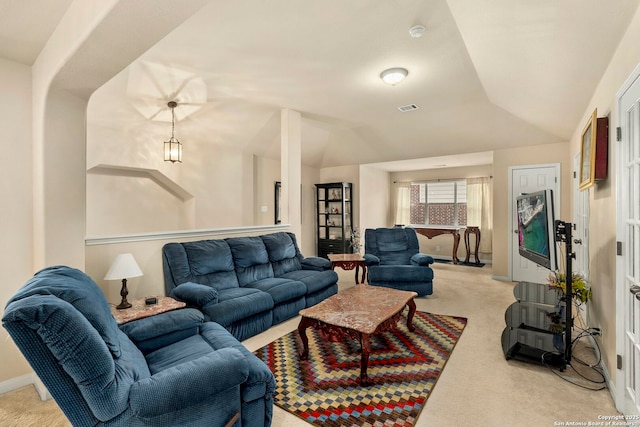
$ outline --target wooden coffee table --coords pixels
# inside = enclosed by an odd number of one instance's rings
[[[301,359],[307,359],[309,351],[306,329],[312,327],[320,332],[323,337],[334,342],[341,341],[346,338],[359,340],[361,345],[361,360],[360,383],[363,386],[371,385],[367,373],[370,350],[370,339],[372,335],[395,329],[405,306],[409,307],[407,326],[410,331],[415,331],[412,322],[416,309],[414,298],[418,293],[361,284],[334,295],[314,306],[300,311],[302,317],[298,327],[298,331],[303,345],[303,349],[300,355]]]

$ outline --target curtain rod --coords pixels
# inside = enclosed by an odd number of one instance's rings
[[[488,178],[492,180],[493,176],[475,176],[475,177],[453,178],[443,178],[427,180],[421,180],[417,179],[415,180],[397,181],[393,181],[394,184],[399,183],[427,183],[432,182],[453,181],[457,181],[470,179],[481,178]]]

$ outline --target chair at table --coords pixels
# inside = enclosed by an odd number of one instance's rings
[[[432,257],[419,252],[419,242],[415,231],[411,228],[394,227],[388,228],[366,229],[364,237],[365,252],[364,256],[368,274],[368,281],[370,285],[388,287],[403,290],[417,291],[418,296],[432,295],[433,291],[433,281],[434,273],[430,266],[434,261]]]
[[[61,266],[41,270],[8,301],[2,323],[73,426],[249,426],[269,426],[271,422],[275,381],[267,366],[245,348],[222,327],[214,322],[203,322],[203,315],[197,310],[188,308],[160,314],[118,326],[101,291],[93,280],[79,270]]]

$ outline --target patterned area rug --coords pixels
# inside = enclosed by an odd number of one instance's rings
[[[409,332],[406,327],[406,315],[399,321],[397,330],[373,336],[371,340],[371,351],[367,373],[375,385],[360,388],[358,381],[360,370],[360,343],[354,340],[338,343],[326,341],[312,328],[306,329],[309,340],[309,359],[301,361],[298,356],[302,346],[296,329],[255,352],[257,356],[267,364],[276,377],[277,387],[274,398],[277,405],[312,424],[323,427],[362,426],[406,427],[414,425],[419,414],[424,406],[467,322],[465,318],[433,314],[417,311],[413,321],[415,332]]]

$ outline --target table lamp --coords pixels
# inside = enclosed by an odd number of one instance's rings
[[[122,280],[122,287],[120,293],[122,300],[120,304],[115,309],[123,309],[130,308],[132,305],[127,300],[128,291],[126,283],[128,278],[143,276],[143,274],[131,253],[117,255],[104,278],[104,280]]]

